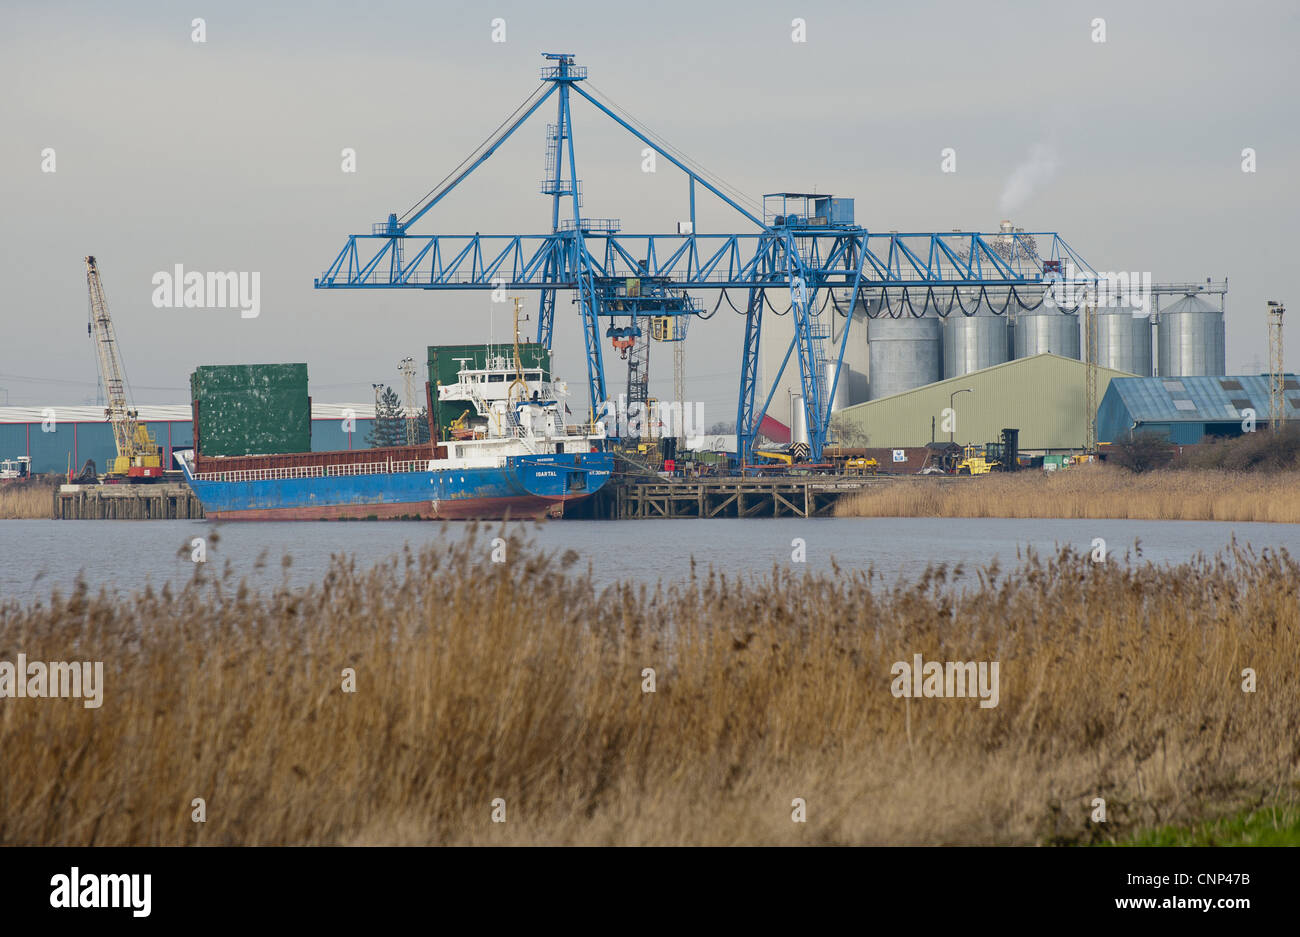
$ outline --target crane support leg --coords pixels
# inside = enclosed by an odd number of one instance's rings
[[[601,347],[601,338],[596,307],[596,299],[590,275],[585,272],[579,279],[579,301],[583,323],[583,331],[587,363],[589,394],[592,419],[598,419],[601,414],[601,408],[608,399]]]
[[[824,387],[824,365],[820,358],[820,336],[815,334],[810,309],[816,293],[816,286],[809,283],[806,271],[797,269],[791,271],[791,313],[794,317],[803,401],[810,454],[813,461],[820,461],[826,435],[825,412],[821,404]]]
[[[757,381],[762,317],[763,289],[749,289],[744,343],[742,348],[741,379],[736,423],[737,441],[737,460],[741,465],[748,464],[752,459],[753,443],[763,414],[754,412],[754,404]]]
[[[548,349],[552,349],[554,312],[555,308],[556,291],[552,289],[541,292],[539,303],[539,315],[537,331],[537,343]]]

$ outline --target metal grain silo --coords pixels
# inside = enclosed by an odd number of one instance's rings
[[[1080,360],[1080,324],[1078,315],[1063,312],[1055,308],[1044,305],[1033,311],[1022,311],[1015,317],[1013,342],[1013,357],[1019,359],[1043,353],[1048,353]]]
[[[807,428],[807,415],[802,394],[791,394],[790,399],[791,414],[790,412],[791,442],[808,444],[809,440]]]
[[[859,302],[853,310],[851,328],[843,359],[843,369],[835,392],[833,410],[866,401],[868,396],[869,355],[867,336],[869,327],[868,308],[867,303]],[[836,294],[839,307],[829,307],[820,319],[825,324],[828,319],[829,340],[825,347],[828,360],[828,381],[833,378],[833,367],[843,335],[843,329],[850,326],[848,320],[839,314],[839,309],[849,309],[849,299],[847,294],[842,295]]]
[[[1100,366],[1142,376],[1152,376],[1152,350],[1150,321],[1146,314],[1134,315],[1135,310],[1129,307],[1099,308],[1097,312],[1097,340],[1098,362]]]
[[[1159,312],[1157,328],[1158,340],[1158,363],[1160,376],[1225,375],[1226,368],[1225,326],[1222,312],[1198,296],[1189,295]]]
[[[1007,316],[995,314],[985,303],[973,315],[967,316],[955,304],[942,325],[943,343],[943,378],[956,377],[981,369],[1004,363],[1008,360]]]
[[[759,359],[760,384],[763,394],[773,392],[773,403],[768,414],[785,424],[786,417],[778,414],[781,407],[775,401],[787,399],[790,394],[803,393],[798,354],[792,354],[786,359],[786,352],[795,334],[795,317],[791,311],[783,315],[764,314]],[[867,311],[860,302],[853,313],[851,329],[845,349],[839,382],[836,388],[833,410],[866,401],[868,397]],[[821,340],[821,350],[826,362],[827,391],[832,380],[847,319],[839,314],[833,304],[827,303],[821,315],[812,321],[827,336]],[[788,291],[768,290],[768,298],[775,309],[784,310],[790,306]],[[843,310],[848,310],[848,298],[837,293],[836,298]],[[828,395],[822,392],[823,405]]]
[[[832,399],[831,412],[833,413],[845,408],[853,403],[850,392],[850,377],[848,362],[846,361],[838,383],[835,381],[834,364],[833,359],[828,365],[825,376],[825,384],[823,394],[823,400]]]
[[[927,308],[925,316],[917,317],[906,314],[898,318],[882,317],[870,320],[868,327],[869,370],[868,399],[873,400],[905,392],[941,380],[941,320]]]

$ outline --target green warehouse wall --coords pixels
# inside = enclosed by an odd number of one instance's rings
[[[954,441],[963,444],[996,441],[1002,428],[1012,427],[1020,429],[1019,445],[1024,450],[1060,450],[1084,448],[1086,436],[1086,365],[1079,361],[1051,354],[1039,354],[939,382],[898,395],[845,408],[834,415],[832,428],[843,428],[845,444],[878,447],[921,446],[931,441],[931,421],[934,417],[934,438],[944,442],[950,437],[943,430],[943,411],[952,403],[956,416]],[[1124,372],[1099,367],[1097,401],[1102,399],[1112,378],[1131,376]],[[970,388],[973,393],[950,394],[962,388]]]

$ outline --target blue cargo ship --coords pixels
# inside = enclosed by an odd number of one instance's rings
[[[564,381],[544,381],[540,373],[522,371],[516,360],[490,358],[485,368],[461,368],[456,384],[437,387],[440,402],[465,404],[464,411],[452,424],[451,439],[432,444],[356,451],[207,457],[188,449],[175,455],[208,518],[217,520],[462,519],[538,518],[558,512],[565,503],[589,497],[609,481],[614,465],[600,424],[576,428],[565,421],[562,399],[568,394]]]

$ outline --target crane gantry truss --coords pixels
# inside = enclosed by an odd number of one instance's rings
[[[920,315],[927,304],[941,314],[971,314],[979,303],[1035,309],[1052,283],[1071,277],[1081,284],[1096,282],[1097,273],[1056,233],[881,233],[814,214],[812,206],[828,196],[786,192],[767,196],[761,208],[687,159],[599,93],[583,86],[587,71],[569,53],[546,53],[541,84],[460,166],[400,218],[394,213],[366,234],[353,234],[315,285],[316,289],[529,290],[540,293],[537,341],[551,347],[556,293],[571,290],[581,313],[593,418],[608,399],[599,320],[672,315],[709,316],[690,293],[713,291],[719,305],[731,290],[744,295],[745,335],[741,353],[737,427],[739,458],[746,461],[772,395],[755,407],[764,308],[776,312],[767,291],[778,291],[796,325],[784,361],[796,354],[812,458],[821,458],[853,317],[847,311],[862,307],[870,315]],[[674,233],[626,234],[615,219],[584,217],[570,112],[576,94],[687,175],[687,221]],[[484,162],[552,96],[558,100],[556,122],[548,127],[546,168],[540,191],[551,198],[551,231],[540,234],[416,234],[410,229]],[[750,229],[742,233],[699,233],[695,218],[698,188],[736,211]],[[847,322],[833,346],[817,321],[830,300]]]

